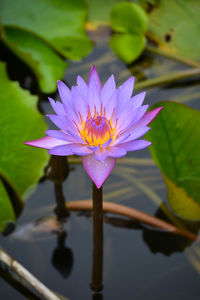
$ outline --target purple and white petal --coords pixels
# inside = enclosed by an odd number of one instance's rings
[[[109,147],[107,150],[108,152],[108,156],[115,157],[115,158],[119,158],[125,156],[127,152],[126,150],[117,146],[118,147],[114,146],[113,147]]]
[[[88,82],[88,87],[93,79],[96,83],[97,87],[97,88],[100,93],[102,86],[102,85],[98,74],[96,69],[94,65],[93,65],[90,72]]]
[[[49,150],[49,154],[54,155],[60,156],[64,156],[73,155],[73,153],[71,149],[73,144],[70,143],[70,144],[63,145],[57,146]]]
[[[66,115],[66,113],[63,106],[61,102],[57,101],[56,103],[52,98],[49,97],[48,99],[53,109],[57,115]]]
[[[109,99],[107,104],[106,107],[106,115],[107,119],[110,119],[112,116],[116,106],[117,102],[118,90],[115,90],[114,92]]]
[[[131,141],[125,143],[119,144],[116,146],[125,149],[123,150],[130,151],[134,151],[143,149],[150,146],[151,144],[151,142],[144,140],[135,140]]]
[[[105,162],[100,162],[95,159],[93,155],[88,155],[90,156],[84,156],[82,159],[83,166],[85,170],[94,183],[96,184],[97,188],[100,188],[104,182],[110,174],[114,167],[116,162],[116,159],[111,157],[107,157],[104,161]]]
[[[108,153],[107,149],[100,149],[100,150],[95,152],[94,154],[94,158],[100,162],[104,162],[104,160],[108,157],[109,151]]]
[[[66,145],[69,143],[66,141],[60,140],[49,136],[45,136],[45,137],[31,141],[28,141],[24,143],[24,144],[40,148],[48,149],[52,149],[54,147],[62,145]]]
[[[86,146],[85,146],[81,144],[73,144],[73,145],[71,149],[73,153],[73,154],[81,156],[89,155],[93,153],[93,151]]]
[[[142,105],[146,94],[146,92],[141,92],[143,93],[140,93],[136,95],[130,99],[133,104],[135,107],[136,108]]]
[[[131,132],[126,132],[118,136],[120,137],[116,138],[113,144],[114,145],[120,144],[124,142],[128,142],[129,141],[134,140],[142,136],[147,133],[150,129],[150,127],[145,126],[143,127],[139,127],[135,129]]]
[[[134,140],[141,137],[147,133],[150,129],[150,127],[145,126],[143,127],[139,127],[135,129],[131,132],[122,134],[118,139],[116,139],[114,144],[113,145],[121,144],[129,141]],[[123,138],[124,136],[124,140]]]
[[[82,97],[86,100],[87,98],[88,91],[88,87],[86,83],[81,76],[78,76],[77,79],[77,83],[79,92]]]
[[[121,85],[118,90],[119,92],[118,97],[117,110],[118,110],[126,104],[130,99],[133,92],[134,82],[134,77],[131,77]]]
[[[130,124],[132,124],[137,117],[138,111],[138,109],[133,106],[132,107],[132,103],[129,103],[114,117],[118,119],[117,128],[117,130],[121,131],[125,131],[128,126],[130,126]]]
[[[46,135],[53,137],[57,139],[58,139],[69,142],[77,142],[74,137],[70,136],[72,135],[67,134],[62,131],[56,130],[47,130],[46,133]]]
[[[163,108],[164,107],[159,107],[151,111],[145,113],[145,115],[134,125],[138,127],[143,126],[149,125],[154,119]]]
[[[65,116],[59,115],[60,116],[50,114],[46,116],[59,128],[64,131],[68,131],[67,130],[76,134],[77,133],[77,129],[76,129],[74,124]]]
[[[123,125],[123,130],[129,132],[131,132],[137,127],[139,126],[135,126],[140,119],[144,116],[149,106],[148,105],[144,105],[140,107],[137,110],[136,116],[135,114],[133,121],[125,128]]]
[[[97,87],[96,80],[92,79],[91,80],[88,89],[88,103],[90,110],[92,116],[94,116],[95,112],[95,107],[98,113],[99,111],[100,113],[100,95]]]
[[[61,81],[59,80],[57,81],[59,94],[61,99],[64,105],[65,104],[69,104],[67,103],[71,102],[71,93],[70,89]]]
[[[105,108],[106,106],[108,102],[108,101],[116,89],[116,87],[115,80],[113,75],[111,75],[102,88],[100,96],[101,103],[102,103]]]
[[[78,87],[72,87],[72,101],[75,109],[78,114],[81,115],[82,120],[86,121],[85,120],[88,114],[88,104],[85,98],[81,95],[79,89],[78,91]]]

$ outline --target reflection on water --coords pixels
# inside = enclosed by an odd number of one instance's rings
[[[69,277],[72,271],[73,267],[73,254],[71,249],[65,246],[66,242],[67,235],[65,231],[57,235],[57,246],[53,252],[52,257],[52,264],[62,277],[65,278]]]
[[[91,183],[80,164],[73,165],[68,165],[65,158],[52,157],[49,165],[45,172],[45,176],[38,186],[36,191],[27,202],[24,210],[18,221],[16,231],[6,237],[0,237],[0,243],[8,253],[14,257],[50,288],[71,299],[117,300],[126,299],[175,299],[198,299],[200,291],[199,280],[200,249],[199,242],[192,243],[188,239],[150,228],[133,220],[129,220],[107,214],[104,215],[104,290],[100,293],[93,293],[90,289],[92,262],[92,225],[90,213],[72,213],[63,224],[63,217],[60,213],[65,201],[87,199],[91,198]],[[113,173],[109,178],[104,187],[104,200],[123,203],[157,217],[166,218],[157,209],[166,198],[166,191],[160,173],[153,163],[147,150],[129,154],[123,164],[119,163]],[[100,74],[104,81],[111,73],[115,73],[119,85],[133,73],[138,79],[148,78],[168,71],[175,68],[181,70],[182,66],[163,58],[157,58],[148,53],[144,54],[140,60],[127,68],[122,62],[118,61],[114,55],[105,45],[97,44],[94,52],[81,62],[72,64],[67,70],[65,80],[70,86],[74,84],[76,75],[80,73],[83,77],[87,74],[92,62],[96,64]],[[192,84],[174,84],[164,88],[148,90],[147,96],[148,102],[152,104],[160,100],[173,99],[179,98],[179,102],[189,101],[190,106],[200,108],[196,100],[199,95],[199,81],[195,80]],[[40,299],[19,283],[15,276],[0,266],[0,289],[3,299]],[[33,79],[27,81],[27,70],[21,67],[21,81],[24,86],[34,88]],[[45,113],[49,113],[51,109],[47,101],[47,95],[40,95],[40,108]],[[190,224],[185,224],[173,216],[174,220],[197,234],[200,227],[192,228]],[[13,65],[9,67],[10,74],[14,74],[19,62],[15,59]],[[171,220],[172,216],[169,211],[167,221]],[[57,214],[53,216],[55,205]],[[28,78],[33,76],[28,73]]]

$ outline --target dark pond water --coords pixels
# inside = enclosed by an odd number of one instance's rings
[[[54,209],[55,203],[54,183],[47,178],[43,178],[32,195],[27,201],[24,210],[19,218],[15,231],[10,235],[0,237],[0,244],[8,253],[22,264],[51,289],[72,300],[89,299],[119,300],[124,299],[164,299],[199,299],[200,289],[199,281],[200,265],[200,245],[196,242],[191,242],[186,239],[117,216],[106,214],[104,220],[104,256],[103,279],[104,289],[99,293],[95,293],[90,289],[92,266],[92,220],[89,213],[71,213],[64,225],[64,231],[62,235],[56,234]],[[162,216],[159,210],[160,203],[166,200],[166,190],[160,172],[152,161],[148,150],[137,152],[128,153],[129,162],[123,164],[119,163],[104,185],[104,199],[139,209],[152,215]],[[86,80],[91,64],[95,63],[103,82],[113,72],[119,85],[132,74],[140,80],[156,76],[176,70],[181,70],[184,66],[169,60],[146,53],[139,61],[129,68],[117,59],[111,51],[102,43],[97,43],[93,53],[81,62],[72,64],[66,71],[65,81],[70,85],[74,84],[77,74],[81,74]],[[146,102],[151,105],[158,101],[171,99],[186,103],[195,108],[200,108],[197,99],[200,92],[198,79],[159,88],[147,90]],[[62,187],[66,201],[71,201],[90,198],[92,191],[90,179],[85,173],[81,165],[70,165],[70,172]],[[39,299],[17,284],[14,275],[9,277],[1,266],[0,271],[0,298],[4,300],[11,299],[19,300],[24,299]],[[22,85],[35,88],[34,81],[28,71],[23,69],[20,79]],[[51,111],[46,95],[40,95],[40,109],[45,113]],[[11,76],[19,80],[15,74],[15,68],[16,60],[10,69]],[[40,219],[41,227],[34,223]],[[48,230],[44,230],[44,224],[46,224]],[[46,232],[41,232],[41,228]]]

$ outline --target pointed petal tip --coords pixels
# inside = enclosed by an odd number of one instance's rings
[[[108,157],[102,162],[96,160],[93,155],[90,155],[82,157],[82,160],[83,166],[85,170],[89,177],[90,177],[97,187],[98,188],[100,188],[110,174],[114,167],[116,162],[116,159],[111,157]]]
[[[95,66],[93,65],[92,65],[89,76],[88,81],[88,83],[89,85],[92,80],[96,80],[95,81],[99,90],[101,90],[102,86],[101,81],[99,77],[98,73]]]
[[[95,65],[93,64],[91,68],[91,72],[93,70],[96,70],[97,72]]]
[[[151,111],[149,112],[154,112],[153,118],[151,119],[150,123],[153,121],[163,108],[163,106],[159,106],[161,107],[158,107]],[[148,124],[147,123],[147,125],[148,125]]]
[[[57,80],[57,85],[59,85],[63,83],[61,80]]]

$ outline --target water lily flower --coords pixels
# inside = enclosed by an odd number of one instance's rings
[[[134,77],[131,77],[117,89],[113,74],[102,87],[102,85],[95,67],[93,65],[89,76],[88,85],[79,75],[77,78],[77,86],[72,86],[71,90],[62,82],[58,80],[58,87],[59,93],[62,103],[49,98],[50,103],[55,113],[47,116],[60,130],[48,130],[45,137],[32,141],[26,142],[25,144],[41,148],[49,149],[50,155],[57,155],[61,156],[76,155],[82,156],[82,161],[84,169],[99,189],[111,172],[116,163],[116,159],[125,156],[128,151],[136,151],[150,146],[151,142],[139,138],[145,134],[150,129],[148,125],[156,116],[163,107],[159,107],[147,113],[148,105],[142,105],[146,93],[144,92],[132,97],[134,81]]]

